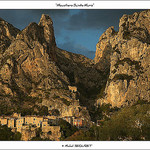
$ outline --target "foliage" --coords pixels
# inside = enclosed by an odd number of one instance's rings
[[[46,106],[42,106],[38,114],[41,116],[47,116],[48,114],[48,107]]]
[[[60,99],[65,105],[69,106],[71,103],[71,102],[64,98],[60,98]]]
[[[88,140],[107,141],[111,140],[112,141],[133,140],[131,141],[146,140],[150,140],[150,104],[145,104],[141,105],[136,105],[129,107],[123,108],[117,112],[115,112],[109,120],[104,120],[103,124],[102,125],[98,127],[94,126],[89,130],[85,133],[81,135],[80,139],[85,140],[87,140],[87,135],[88,133],[89,139]],[[79,134],[76,138],[75,136],[74,138],[79,139]]]
[[[11,107],[6,103],[8,102],[1,102],[0,105],[0,116],[3,115],[12,115],[13,114],[13,110],[12,112]]]
[[[79,130],[74,126],[73,126],[69,123],[66,121],[62,119],[59,119],[58,125],[60,126],[60,129],[62,133],[61,139],[63,140],[68,137],[75,133],[75,132]]]
[[[13,133],[10,128],[9,128],[5,125],[1,126],[3,125],[0,125],[0,140],[3,141],[20,141],[21,139],[21,134],[19,132]]]
[[[29,141],[52,141],[50,139],[46,138],[44,139],[40,137],[34,137]]]
[[[14,135],[14,140],[16,141],[20,141],[21,139],[21,133],[20,132],[16,132]]]
[[[57,116],[61,115],[60,114],[59,110],[57,109],[53,109],[52,111],[52,115]]]
[[[93,132],[86,131],[86,133],[84,130],[81,130],[77,131],[72,135],[71,136],[66,138],[65,141],[95,141],[93,139],[95,138],[93,137],[92,137],[91,133]]]
[[[90,113],[92,121],[97,122],[95,121],[104,119],[106,120],[110,118],[106,117],[106,116],[107,115],[110,115],[110,113],[118,111],[120,109],[117,107],[111,108],[111,105],[109,104],[103,104],[100,106],[96,107],[92,107],[92,110],[91,108]],[[106,114],[105,116],[104,114]]]

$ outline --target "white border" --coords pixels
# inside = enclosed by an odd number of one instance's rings
[[[149,9],[150,7],[150,1],[86,1],[88,2],[84,1],[0,1],[0,9],[144,9]],[[74,4],[78,5],[78,7],[74,6],[75,7],[58,7],[55,5],[60,3],[62,5],[68,4],[69,5],[74,5]],[[86,7],[86,4],[93,5],[93,7]],[[85,5],[85,7],[79,6],[80,4]]]
[[[0,9],[149,9],[150,7],[150,1],[86,1],[38,1],[0,1]],[[0,142],[0,149],[149,149],[150,147],[150,143],[149,141],[145,142],[124,142],[126,141],[120,142],[116,142],[108,141],[110,142],[88,141],[64,141],[66,142],[58,141],[52,141],[46,142],[45,141],[39,142],[41,141],[35,142],[28,142],[24,141],[20,142],[9,142],[3,141],[5,142]],[[93,7],[58,7],[57,8],[56,3],[60,3],[63,5],[67,4],[71,5],[75,3],[79,5],[82,4],[92,4],[94,3]],[[62,147],[62,145],[66,145],[66,144],[70,145],[81,144],[81,145],[88,144],[92,144],[92,146],[88,148],[80,147],[81,148],[71,147]]]
[[[41,149],[76,149],[115,149],[113,150],[122,149],[137,149],[135,150],[142,149],[149,149],[150,147],[150,142],[146,141],[145,142],[123,141],[122,142],[116,141],[97,141],[41,141],[43,142],[38,141],[36,142],[32,141],[26,142],[28,141],[23,141],[19,142],[19,141],[17,142],[0,142],[1,147],[0,148],[1,149],[36,149],[36,150]],[[86,147],[77,147],[79,148],[72,146],[74,147],[62,147],[62,145],[66,145],[70,146],[78,144],[76,145],[82,145],[82,146],[86,144],[92,145],[92,146],[88,148]]]

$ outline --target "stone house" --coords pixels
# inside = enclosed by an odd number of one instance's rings
[[[57,126],[59,122],[59,118],[55,119],[48,119],[48,124],[51,126]]]
[[[37,116],[26,116],[24,117],[25,119],[25,124],[32,124],[38,126],[36,127],[40,127],[42,123],[43,119],[43,117]]]
[[[8,127],[10,128],[12,128],[16,127],[16,122],[15,118],[12,118],[8,119]]]
[[[13,112],[12,117],[16,118],[20,118],[21,117],[21,113],[14,113]]]
[[[47,121],[43,121],[42,124],[42,132],[49,132],[49,125]]]
[[[73,125],[79,128],[82,127],[86,126],[85,125],[85,122],[83,118],[73,118]]]
[[[50,139],[57,141],[59,141],[61,136],[60,127],[61,126],[50,126],[50,128],[49,128],[51,132],[51,135],[48,135]]]
[[[73,125],[73,120],[72,116],[68,116],[61,118],[66,121],[72,125]]]
[[[34,121],[34,123],[37,127],[41,127],[43,119],[43,117],[37,116]]]
[[[4,116],[0,117],[0,122],[2,125],[6,125],[13,130],[12,131],[12,132],[16,132],[16,131],[21,133],[22,135],[21,141],[22,140],[27,141],[32,139],[32,138],[36,136],[37,129],[40,127],[42,128],[42,133],[41,138],[48,138],[52,140],[59,140],[61,136],[60,127],[57,123],[58,121],[57,117],[49,116],[51,117],[35,116],[29,116],[21,117],[21,114],[14,113],[12,116]],[[50,121],[54,122],[52,123],[54,124],[50,126]]]
[[[61,126],[49,126],[49,124],[45,122],[43,122],[42,125],[42,133],[41,138],[49,138],[51,140],[59,141],[61,136],[60,127]]]
[[[24,123],[24,118],[22,116],[21,118],[17,118],[16,121],[16,127],[18,132],[21,132],[22,127]]]
[[[47,116],[48,119],[53,119],[53,120],[58,118],[56,117],[58,116]]]
[[[68,86],[69,90],[72,92],[77,92],[77,87],[75,86]]]
[[[1,117],[0,120],[1,125],[7,125],[8,123],[8,119],[4,117]]]
[[[22,136],[21,135],[21,140],[25,141],[29,141],[30,140],[34,137],[36,137],[36,134],[37,128],[32,126],[27,125],[23,125],[25,126],[22,126],[21,132]]]

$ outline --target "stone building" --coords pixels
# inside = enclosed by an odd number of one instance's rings
[[[45,123],[43,124],[42,125],[42,133],[41,138],[47,138],[51,140],[58,141],[60,140],[61,134],[60,130],[60,126],[49,126],[49,125]]]
[[[20,118],[21,117],[21,113],[14,113],[13,112],[12,117],[16,118]]]
[[[18,132],[21,132],[22,127],[24,123],[24,118],[22,116],[21,118],[17,118],[16,123],[16,127]]]
[[[8,127],[10,128],[12,128],[16,127],[16,122],[15,118],[12,118],[8,119]]]
[[[79,128],[81,127],[85,127],[86,123],[84,119],[85,118],[73,118],[73,125]]]
[[[41,138],[46,138],[52,140],[59,140],[61,136],[60,127],[57,123],[58,121],[57,117],[51,116],[45,116],[47,117],[39,116],[29,116],[21,117],[21,114],[14,113],[12,116],[4,116],[0,117],[0,122],[2,125],[6,125],[13,130],[11,131],[14,132],[20,132],[22,135],[21,140],[26,141],[30,140],[34,137],[36,137],[36,135],[37,129],[41,127],[42,131],[41,135]],[[50,126],[50,122],[52,123]]]
[[[21,132],[22,136],[21,135],[21,140],[25,141],[29,141],[30,140],[34,137],[36,137],[36,133],[37,129],[36,127],[28,126],[29,125],[26,125],[22,126]]]
[[[8,119],[4,117],[1,117],[0,120],[1,125],[7,125],[8,123]]]
[[[43,119],[43,117],[39,116],[26,116],[24,117],[25,119],[25,124],[32,124],[38,126],[36,127],[40,127],[42,123]]]
[[[68,116],[61,118],[66,121],[72,125],[73,125],[73,120],[72,116]]]
[[[75,86],[68,86],[69,90],[72,92],[77,92],[77,87]]]

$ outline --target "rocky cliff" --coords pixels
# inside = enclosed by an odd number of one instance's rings
[[[7,100],[7,105],[8,109],[8,102],[11,106],[13,112],[21,102],[21,107],[25,107],[29,108],[35,106],[36,100],[40,101],[42,102],[45,97],[49,98],[50,89],[59,89],[63,88],[66,89],[69,82],[68,78],[59,68],[56,64],[57,59],[56,58],[56,46],[52,21],[50,17],[46,15],[42,15],[39,24],[35,23],[30,23],[24,30],[20,31],[14,27],[3,20],[0,21],[1,25],[2,35],[4,48],[1,50],[0,67],[0,84],[1,84],[0,88],[1,98]]]
[[[29,24],[26,28],[21,31],[13,26],[2,19],[0,20],[1,40],[0,71],[0,114],[10,114],[15,111],[16,112],[20,112],[25,115],[28,114],[38,114],[42,111],[43,113],[46,112],[45,105],[49,111],[52,115],[67,116],[85,116],[85,118],[90,119],[88,112],[83,106],[89,106],[94,104],[93,97],[95,97],[97,93],[100,89],[106,82],[106,80],[103,80],[103,73],[95,66],[94,61],[89,59],[84,56],[72,53],[59,49],[56,44],[55,39],[52,19],[47,15],[42,15],[39,23],[38,24],[34,22]],[[68,86],[77,86],[77,92],[70,91]]]
[[[94,59],[96,64],[100,66],[104,70],[110,70],[109,77],[102,97],[97,100],[97,104],[109,103],[113,106],[121,107],[127,105],[131,105],[135,103],[139,100],[150,101],[150,10],[147,10],[139,13],[135,13],[132,15],[125,15],[120,19],[119,28],[118,32],[115,31],[113,27],[108,28],[101,36],[97,45],[96,54]],[[103,64],[100,62],[104,62]]]
[[[42,115],[48,113],[61,116],[83,116],[89,120],[90,118],[88,110],[91,112],[96,109],[93,107],[96,99],[97,104],[109,103],[114,107],[121,107],[134,104],[139,100],[150,101],[150,44],[150,19],[150,11],[148,10],[139,13],[135,13],[132,15],[124,15],[120,20],[119,27],[119,31],[115,31],[113,27],[108,28],[101,36],[97,44],[95,58],[94,60],[89,59],[82,55],[72,53],[58,48],[55,41],[53,23],[51,19],[48,15],[42,15],[39,23],[30,23],[26,28],[21,31],[1,18],[0,21],[0,37],[1,41],[0,48],[0,114],[10,114],[13,112],[20,112],[25,115],[28,114],[38,114]],[[72,91],[67,87],[74,86],[78,91]]]

